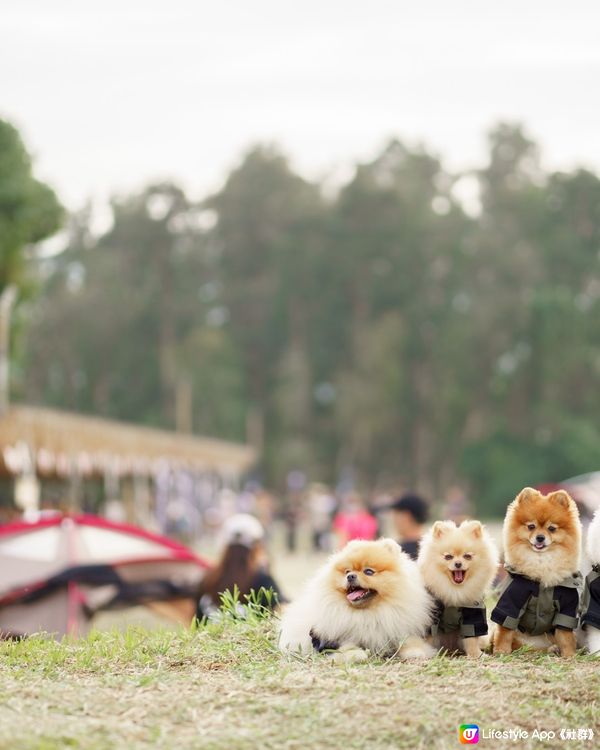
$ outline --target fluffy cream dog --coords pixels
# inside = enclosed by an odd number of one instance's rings
[[[346,661],[361,661],[370,653],[381,656],[390,656],[396,654],[405,659],[430,657],[436,652],[422,639],[431,621],[432,601],[424,586],[417,566],[391,538],[375,541],[351,541],[325,564],[308,583],[304,593],[285,609],[282,617],[279,643],[282,651],[308,653],[332,650],[335,659]]]
[[[488,630],[485,603],[485,595],[493,580],[498,566],[498,554],[495,544],[479,521],[469,520],[458,526],[452,521],[437,521],[421,542],[418,563],[426,587],[436,600],[436,609],[430,637],[431,643],[437,648],[443,648],[451,652],[461,650],[473,658],[481,656],[481,649],[487,645],[487,634]]]
[[[600,510],[597,510],[588,530],[587,541],[587,550],[590,561],[593,567],[586,580],[586,588],[582,616],[582,621],[585,626],[586,644],[591,653],[600,653],[600,522]]]

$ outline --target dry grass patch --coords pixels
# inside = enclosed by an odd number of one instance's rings
[[[148,631],[134,628],[125,632],[93,633],[87,640],[56,642],[41,638],[0,644],[0,750],[56,750],[63,747],[90,750],[166,748],[214,750],[367,748],[374,749],[458,748],[457,728],[460,723],[476,722],[482,727],[538,729],[593,727],[600,737],[600,661],[582,655],[569,662],[554,656],[529,653],[496,659],[488,656],[477,663],[443,657],[421,664],[407,664],[396,661],[368,663],[345,668],[333,665],[325,656],[305,659],[286,659],[274,647],[273,622],[254,618],[247,622],[228,619],[197,631]],[[530,741],[516,743],[519,748],[560,746]],[[515,742],[487,741],[493,748],[515,747]],[[568,748],[586,746],[570,741]]]

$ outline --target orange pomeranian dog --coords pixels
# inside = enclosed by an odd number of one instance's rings
[[[442,648],[452,652],[462,649],[471,659],[481,656],[481,648],[487,646],[488,629],[485,602],[485,595],[496,573],[498,562],[498,555],[495,544],[479,521],[469,520],[458,526],[452,521],[437,521],[421,542],[418,563],[425,585],[437,602],[429,640],[437,649]]]
[[[504,523],[503,534],[507,579],[499,600],[490,617],[496,624],[493,637],[494,653],[507,654],[522,645],[547,647],[554,644],[563,656],[572,656],[576,649],[575,633],[582,577],[578,570],[580,558],[581,528],[577,507],[567,492],[561,490],[545,495],[527,486],[508,507]]]
[[[351,541],[325,564],[309,582],[303,594],[285,609],[282,617],[279,642],[282,650],[303,653],[333,651],[335,659],[341,661],[361,661],[371,653],[381,656],[398,655],[402,658],[426,658],[433,655],[435,651],[422,639],[431,620],[432,601],[424,586],[417,566],[391,538],[375,541]]]

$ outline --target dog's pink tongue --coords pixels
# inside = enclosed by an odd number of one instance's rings
[[[462,582],[464,577],[464,574],[462,570],[455,570],[454,573],[454,580],[457,582]]]
[[[359,589],[352,591],[347,594],[347,599],[351,601],[354,601],[358,599],[363,595],[364,591],[362,589]]]

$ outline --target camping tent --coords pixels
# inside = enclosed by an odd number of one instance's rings
[[[561,484],[572,494],[574,498],[586,506],[589,511],[593,512],[600,508],[600,472],[593,472],[587,474],[581,475],[564,480]]]
[[[549,483],[538,486],[540,490],[545,493],[554,491],[561,488],[567,490],[573,498],[590,517],[596,510],[600,509],[600,471],[568,478],[558,483]]]
[[[188,548],[169,539],[138,528],[89,515],[56,515],[33,523],[19,522],[0,527],[0,633],[19,636],[41,631],[49,632],[59,637],[65,634],[83,634],[88,630],[94,613],[104,610],[160,602],[175,602],[192,597],[208,565]]]

